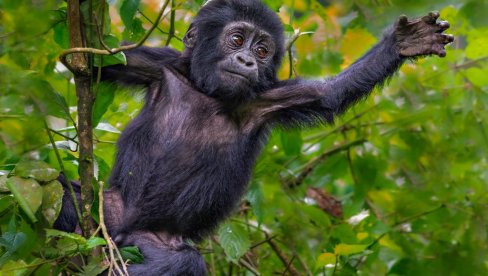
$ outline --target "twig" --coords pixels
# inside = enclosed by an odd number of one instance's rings
[[[71,182],[67,177],[65,173],[64,175],[70,194],[75,210],[79,222],[81,225],[82,217],[81,212],[79,206],[77,198]],[[51,133],[51,129],[48,126],[47,122],[45,120],[44,122],[44,126],[48,135],[49,139],[54,151],[61,170],[64,174],[65,171],[64,166],[57,147],[56,146],[55,142]]]
[[[301,258],[297,255],[295,255],[296,259],[300,262],[301,266],[305,269],[307,275],[309,276],[313,276],[313,274],[307,265],[303,260],[302,258]]]
[[[276,243],[273,239],[268,239],[267,241],[270,246],[282,262],[288,269],[291,275],[295,276],[299,276],[301,275],[291,262],[292,262],[293,258],[290,260],[280,249]],[[268,238],[268,236],[266,233],[266,238]]]
[[[291,264],[295,258],[295,255],[293,255],[285,269],[282,274],[283,276],[287,274],[286,273],[289,269]]]
[[[253,249],[263,244],[268,242],[270,240],[276,237],[276,235],[273,235],[266,238],[266,239],[255,244],[250,247],[250,249]]]
[[[149,23],[154,24],[153,21],[148,18],[143,12],[138,9],[137,11],[141,14],[141,16],[145,18]],[[156,29],[160,32],[165,35],[169,35],[169,33],[163,30],[159,27],[156,27]],[[175,35],[172,36],[179,41],[181,41],[183,40],[179,37]],[[179,3],[178,7],[180,5]]]
[[[241,258],[240,260],[239,258],[239,264],[243,266],[250,272],[254,275],[259,276],[262,274],[259,271],[246,261]]]
[[[66,139],[77,144],[78,144],[78,140],[77,142],[76,139],[77,135],[73,136],[75,137],[70,137],[57,131],[53,129],[49,128],[49,131]]]
[[[175,30],[175,13],[174,6],[175,8],[174,1],[175,0],[171,0],[171,4],[170,21],[170,27],[168,37],[166,42],[166,46],[168,46],[170,44],[171,40],[174,36]]]
[[[430,214],[439,210],[445,207],[444,203],[430,210],[425,211],[411,216],[394,223],[393,227],[396,227],[401,225],[405,223],[416,219],[426,215]]]
[[[71,65],[67,60],[67,57],[72,54],[81,53],[89,53],[103,55],[110,55],[115,54],[119,52],[133,49],[141,46],[145,42],[156,27],[157,27],[170,0],[165,0],[165,1],[161,9],[155,22],[152,26],[140,41],[134,44],[121,46],[116,48],[111,49],[111,51],[93,48],[83,47],[75,47],[68,49],[64,51],[60,54],[60,60],[70,71],[74,72],[74,68]]]
[[[368,140],[364,139],[357,139],[357,140],[337,146],[323,153],[317,157],[311,160],[306,164],[302,168],[298,176],[289,178],[284,182],[285,186],[292,188],[300,185],[304,180],[314,169],[318,165],[322,162],[328,157],[342,151],[347,150],[352,147],[357,145],[362,144]]]
[[[103,182],[99,181],[99,190],[98,194],[99,198],[99,226],[102,232],[104,238],[107,242],[107,244],[109,251],[110,258],[109,263],[109,276],[113,268],[121,275],[129,275],[125,264],[115,243],[113,241],[108,233],[104,220],[104,215],[103,186]],[[115,254],[117,255],[121,262],[121,266],[117,261]]]

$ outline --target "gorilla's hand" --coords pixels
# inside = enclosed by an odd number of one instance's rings
[[[442,33],[450,27],[448,21],[438,21],[439,16],[439,12],[430,12],[428,15],[414,20],[409,20],[405,15],[401,15],[394,27],[394,34],[399,53],[404,57],[411,57],[429,55],[437,55],[443,58],[446,54],[445,45],[454,41],[454,36]]]

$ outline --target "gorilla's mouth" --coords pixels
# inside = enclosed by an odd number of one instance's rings
[[[239,78],[248,81],[246,82],[250,82],[249,77],[245,75],[242,74],[242,73],[226,69],[225,72],[226,72],[231,75],[233,76],[237,76]]]

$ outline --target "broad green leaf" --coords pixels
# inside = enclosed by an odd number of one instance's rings
[[[476,59],[486,57],[488,56],[488,52],[487,54],[486,50],[488,47],[488,37],[481,37],[475,39],[471,41],[469,41],[468,45],[466,48],[466,57],[470,58],[471,59]]]
[[[219,228],[218,233],[220,243],[226,254],[232,261],[237,263],[238,259],[246,253],[250,246],[250,242],[248,234],[242,226],[234,223],[226,223]]]
[[[73,240],[79,243],[80,244],[84,244],[86,243],[86,239],[80,235],[75,233],[69,233],[62,231],[54,229],[45,229],[46,235],[46,239],[47,237],[48,241],[54,238],[65,238]]]
[[[106,245],[107,243],[105,240],[105,239],[98,237],[90,237],[92,238],[88,239],[86,245],[84,249],[88,251],[89,250],[98,246]]]
[[[129,261],[132,263],[143,263],[144,261],[144,257],[140,251],[138,247],[134,246],[127,246],[129,247],[125,247],[119,248],[121,255],[124,261]]]
[[[359,253],[365,250],[369,245],[367,244],[345,244],[341,243],[341,244],[336,245],[334,249],[334,253],[337,255],[340,255],[345,256]]]
[[[13,254],[21,247],[22,247],[25,242],[27,238],[25,234],[21,232],[4,232],[0,238],[0,246],[5,248],[6,252],[4,252],[2,256],[0,258],[0,268],[7,261],[9,257]]]
[[[299,130],[295,129],[296,130],[292,130],[285,132],[281,132],[281,136],[280,134],[282,145],[284,150],[287,155],[296,155],[300,154],[301,149],[303,141],[302,138],[301,133]]]
[[[336,256],[335,254],[326,252],[319,255],[319,256],[317,259],[315,267],[318,268],[320,268],[326,266],[331,266],[331,265],[335,266],[336,262]]]
[[[54,32],[54,36],[53,38],[56,43],[60,46],[65,49],[69,48],[69,34],[66,23],[64,22],[60,22],[53,27]]]
[[[112,103],[114,99],[115,93],[116,88],[112,85],[109,85],[105,83],[100,83],[99,86],[97,95],[93,108],[93,127],[96,127],[107,110],[108,108]]]
[[[1,213],[5,210],[9,208],[13,204],[14,200],[13,196],[9,194],[10,195],[0,195],[0,213]]]
[[[108,268],[108,264],[104,262],[96,261],[96,259],[94,260],[88,264],[82,267],[82,273],[80,273],[80,276],[82,275],[85,276],[96,276],[100,275]]]
[[[124,0],[120,8],[120,15],[123,22],[127,29],[131,29],[133,24],[133,20],[138,8],[139,4],[140,4],[140,0]]]
[[[43,186],[42,185],[43,193],[42,205],[41,209],[44,216],[51,226],[53,225],[59,214],[62,206],[62,200],[64,192],[63,188],[60,182],[56,180],[54,180]]]
[[[136,18],[134,18],[133,22],[132,20],[132,25],[130,29],[126,28],[123,33],[123,36],[124,40],[135,42],[139,41],[144,36],[146,32],[144,28],[140,19]]]
[[[124,53],[122,52],[118,52],[118,53],[110,55],[95,55],[94,60],[94,64],[99,67],[101,63],[103,68],[104,65],[105,66],[113,65],[118,64],[126,64],[126,57]],[[119,47],[120,42],[119,41],[115,36],[111,35],[105,35],[103,38],[105,45],[111,49]],[[96,70],[94,74],[99,74]],[[100,44],[99,48],[103,48]]]
[[[470,82],[479,87],[481,87],[488,86],[488,67],[483,69],[477,68],[470,68],[466,70],[466,76],[469,80]],[[488,58],[488,54],[487,52],[487,56]],[[488,48],[488,43],[487,46]]]
[[[55,179],[59,176],[59,172],[51,167],[47,164],[41,161],[26,161],[20,163],[16,165],[15,172],[16,175],[26,178],[33,178],[39,181],[47,182]]]
[[[263,201],[263,195],[262,191],[258,182],[254,181],[250,183],[246,197],[247,199],[250,203],[253,211],[256,217],[258,223],[260,224],[262,223],[264,218]]]
[[[29,271],[27,263],[23,260],[18,260],[16,261],[10,260],[7,262],[2,266],[0,266],[0,275],[5,276],[20,276],[29,275]]]
[[[34,214],[37,210],[41,204],[42,200],[42,187],[38,183],[38,182],[32,179],[25,179],[18,177],[12,177],[7,180],[7,186],[12,193],[22,209],[26,214],[32,222],[36,222],[37,220]]]

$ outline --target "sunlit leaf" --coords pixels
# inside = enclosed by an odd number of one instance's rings
[[[237,262],[240,257],[246,253],[250,246],[250,243],[248,234],[243,227],[235,223],[226,223],[219,228],[218,233],[220,243],[224,250],[226,254],[232,261]]]
[[[365,250],[368,246],[367,244],[339,244],[335,246],[334,251],[335,254],[345,256],[359,253]]]
[[[62,205],[62,200],[64,192],[63,188],[60,182],[56,180],[54,180],[45,185],[42,186],[43,192],[42,191],[43,196],[42,203],[42,213],[51,226],[57,218],[60,212]]]
[[[45,182],[50,181],[56,179],[59,175],[59,171],[51,167],[47,164],[43,162],[39,161],[28,161],[19,163],[16,167],[15,170],[16,175],[27,178],[33,178],[37,180]]]
[[[34,214],[42,203],[42,187],[38,183],[38,182],[32,179],[25,179],[18,177],[12,177],[7,180],[7,186],[12,193],[22,209],[26,214],[32,222],[36,222],[37,220]]]
[[[332,253],[327,253],[327,252],[319,255],[319,256],[317,259],[315,267],[317,268],[331,265],[335,266],[336,264],[336,255]]]
[[[140,251],[138,247],[134,246],[127,246],[129,247],[125,247],[119,248],[122,257],[125,261],[129,261],[132,263],[143,263],[144,259],[144,257]]]

